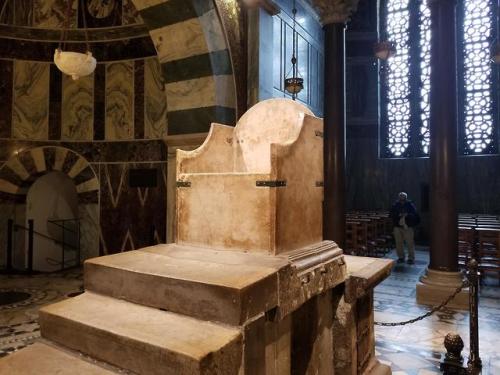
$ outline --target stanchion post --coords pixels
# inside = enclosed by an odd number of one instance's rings
[[[11,271],[13,266],[12,256],[13,252],[13,238],[14,222],[12,219],[8,219],[8,226],[7,231],[8,229],[7,236],[7,252],[6,269],[7,271]]]
[[[478,263],[475,259],[471,259],[468,264],[469,293],[469,299],[470,341],[470,351],[468,365],[469,374],[479,374],[482,367],[482,362],[479,355],[479,338],[478,315],[479,293],[479,284]]]
[[[34,220],[32,219],[28,219],[28,272],[31,273],[33,272],[33,250],[34,224]]]

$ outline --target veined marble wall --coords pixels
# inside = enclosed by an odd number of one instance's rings
[[[47,63],[42,63],[26,61],[15,61],[14,66],[13,95],[13,100],[12,133],[14,138],[42,140],[48,138],[48,129],[49,97],[48,93],[49,83],[49,69],[50,65]]]
[[[61,114],[62,120],[62,133],[61,138],[65,140],[93,140],[93,123],[94,101],[94,77],[93,75],[74,80],[66,75],[62,75],[62,110]]]
[[[161,74],[160,66],[157,59],[149,59],[145,61],[144,78],[145,91],[144,98],[144,102],[145,138],[162,138],[167,131],[166,124],[167,105],[164,99],[165,93],[163,76]]]
[[[86,141],[103,139],[108,140],[159,139],[167,133],[167,101],[160,65],[157,58],[153,57],[143,60],[132,60],[100,64],[104,75],[98,77],[94,74],[75,81],[57,71],[51,73],[51,64],[40,62],[16,60],[0,60],[0,79],[13,83],[2,82],[7,87],[0,95],[2,102],[0,106],[5,107],[0,123],[0,137],[30,140],[57,140]],[[96,113],[96,107],[104,109],[104,138],[99,137],[101,124],[96,120],[102,113]],[[6,92],[12,85],[12,93]],[[60,128],[56,128],[56,123],[60,123]],[[143,102],[135,103],[143,98]]]
[[[150,168],[158,171],[158,176],[166,175],[167,156],[162,139],[167,130],[167,105],[160,65],[157,57],[98,64],[95,74],[75,81],[63,75],[49,63],[18,60],[0,60],[0,205],[0,242],[6,243],[7,219],[14,219],[19,224],[26,225],[23,213],[25,191],[19,194],[18,184],[27,187],[50,165],[59,170],[65,170],[74,181],[80,194],[79,215],[81,222],[81,259],[146,246],[166,240],[166,178],[158,178],[157,187],[139,188],[129,187],[128,172],[131,168]],[[88,179],[82,159],[87,160],[97,172],[97,180]],[[17,163],[15,156],[18,152],[30,148],[34,152]],[[55,146],[58,152],[41,152],[38,146]],[[0,268],[4,265],[6,258],[5,245],[0,250]],[[23,267],[25,258],[15,256],[16,267]],[[23,237],[16,236],[16,249],[24,246]],[[84,193],[90,187],[98,187],[98,193],[91,194]],[[76,158],[73,150],[84,158]],[[123,169],[123,174],[115,173]]]
[[[66,19],[68,0],[8,0],[5,12],[5,18],[8,22],[16,25],[43,28],[59,29],[66,25]],[[103,3],[101,0],[87,0],[84,2],[87,6],[86,13],[87,23],[89,27],[101,27],[126,25],[142,23],[139,13],[131,0],[114,0]],[[69,27],[74,28],[81,26],[82,16],[83,11],[81,7],[82,2],[79,0],[72,1],[72,6],[69,17]],[[97,25],[92,24],[98,19]],[[4,3],[0,0],[0,6]]]
[[[105,139],[110,140],[122,140],[133,139],[134,135],[134,62],[118,62],[106,64],[105,106],[106,110],[105,123]]]

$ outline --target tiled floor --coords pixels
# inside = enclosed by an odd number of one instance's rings
[[[0,275],[0,292],[13,290],[32,294],[29,299],[16,304],[6,305],[0,305],[0,357],[4,356],[34,342],[40,335],[37,321],[38,313],[38,309],[42,306],[66,298],[67,295],[79,291],[83,284],[81,270],[76,270],[59,273],[31,276],[10,276]]]
[[[446,334],[450,332],[456,332],[460,334],[466,345],[462,355],[467,356],[469,348],[469,317],[467,311],[457,311],[449,309],[445,309],[430,317],[410,325],[394,327],[386,327],[376,326],[376,335],[378,356],[383,362],[391,365],[394,374],[407,374],[414,375],[435,374],[439,373],[439,363],[442,355],[445,351],[443,341]],[[428,307],[416,305],[415,299],[415,285],[428,263],[428,253],[422,250],[417,252],[416,264],[411,266],[405,264],[395,265],[391,276],[375,289],[375,321],[392,322],[407,320],[418,316],[428,311]],[[497,281],[492,279],[487,279],[480,291],[480,308],[479,315],[480,337],[480,354],[483,364],[483,374],[500,374],[500,332],[497,327],[500,323],[500,288]],[[390,257],[396,259],[395,255],[391,253]]]
[[[447,333],[453,331],[460,333],[466,345],[464,355],[468,350],[468,313],[446,309],[422,321],[402,327],[376,327],[377,355],[381,361],[391,366],[395,375],[416,375],[439,374],[439,362],[444,351],[443,340]],[[39,328],[37,322],[37,314],[40,306],[65,298],[71,293],[78,292],[82,286],[82,276],[79,270],[62,273],[30,277],[22,276],[0,276],[0,293],[4,290],[15,290],[28,292],[32,295],[29,300],[13,305],[0,306],[0,357],[10,353],[32,343],[39,337]],[[416,305],[415,300],[415,284],[427,264],[428,253],[424,251],[417,251],[416,265],[396,265],[391,276],[376,289],[375,298],[375,321],[398,321],[410,319],[427,311],[426,307]],[[500,324],[500,289],[495,281],[487,281],[488,285],[482,287],[480,305],[480,349],[484,367],[483,374],[500,374],[500,334],[497,328]]]

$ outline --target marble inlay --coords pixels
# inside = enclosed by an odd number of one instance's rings
[[[94,97],[93,98],[94,74],[75,80],[66,75],[63,75],[62,115],[62,139],[73,140],[93,140],[93,117]]]
[[[134,5],[133,1],[131,0],[123,0],[122,7],[122,24],[125,25],[135,24],[139,23],[143,23],[142,19],[140,16],[138,11]]]
[[[42,172],[46,170],[45,155],[43,152],[43,148],[37,148],[30,150],[35,166],[36,170],[38,173]]]
[[[12,128],[13,138],[41,140],[48,138],[49,91],[49,64],[26,61],[15,61],[14,66],[13,111]]]
[[[168,100],[168,111],[175,111],[193,108],[202,107],[208,107],[216,105],[224,107],[235,107],[234,84],[233,76],[229,75],[223,75],[221,76],[210,76],[194,79],[170,83],[165,86],[166,93]]]
[[[445,308],[423,320],[409,325],[390,327],[375,326],[378,359],[392,367],[393,374],[409,375],[418,374],[439,374],[439,362],[445,352],[443,343],[445,335],[450,332],[459,333],[464,341],[465,347],[462,354],[467,356],[469,348],[469,312]],[[430,307],[416,304],[415,286],[428,263],[429,255],[427,249],[417,249],[415,265],[396,264],[390,276],[375,289],[374,303],[375,321],[386,322],[395,322],[407,320],[418,316],[428,311]],[[483,362],[483,374],[497,374],[500,370],[500,348],[498,344],[498,325],[500,321],[500,290],[497,280],[485,277],[480,289],[479,310],[479,319],[480,355]],[[397,255],[393,252],[387,256],[393,259],[397,259]]]
[[[94,203],[95,204],[79,204],[78,210],[79,212],[80,226],[81,261],[94,257],[99,256],[99,205]]]
[[[145,98],[144,109],[145,131],[145,138],[161,138],[167,131],[167,104],[163,79],[160,66],[157,58],[153,58],[145,60]]]
[[[224,32],[222,28],[221,22],[218,16],[216,9],[213,9],[199,17],[199,21],[203,30],[205,35],[205,39],[208,46],[208,51],[215,51],[222,50],[226,48],[226,41]]]
[[[150,32],[151,37],[158,53],[158,57],[162,63],[181,59],[209,52],[201,24],[198,18],[193,18],[185,21],[173,24],[154,30]],[[183,46],[181,48],[172,48],[173,45]]]
[[[67,15],[67,8],[68,0],[33,0],[33,26],[43,28],[61,28],[65,26]],[[69,19],[69,27],[72,28],[76,27],[78,1],[73,1]]]
[[[15,205],[12,203],[2,203],[0,206],[0,243],[7,244],[7,225],[8,219],[13,219],[15,214]],[[0,267],[4,266],[6,262],[6,246],[0,246]]]
[[[134,61],[111,63],[106,65],[106,95],[105,136],[106,140],[120,140],[133,139],[134,131]]]
[[[143,9],[147,8],[164,3],[168,1],[169,0],[135,0],[134,3],[135,7],[139,10],[143,10]]]

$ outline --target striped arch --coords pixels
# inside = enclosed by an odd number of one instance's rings
[[[99,185],[97,175],[92,167],[86,159],[73,151],[63,147],[49,146],[43,146],[25,150],[13,156],[5,163],[0,168],[0,193],[6,194],[11,196],[17,201],[25,201],[28,190],[38,177],[51,171],[59,171],[65,174],[74,181],[80,202],[91,203],[98,203]]]
[[[167,103],[168,135],[207,132],[211,122],[219,122],[231,125],[235,123],[236,115],[236,90],[232,64],[227,41],[213,0],[132,0],[148,29],[156,49],[163,73]]]

